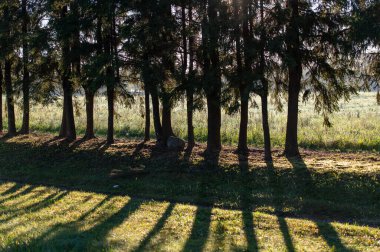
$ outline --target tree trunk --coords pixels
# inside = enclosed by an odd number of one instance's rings
[[[95,138],[94,129],[94,96],[95,96],[94,92],[87,90],[86,92],[85,90],[86,108],[86,131],[84,137],[84,139],[88,140],[89,139]]]
[[[115,95],[114,91],[114,87],[110,86],[107,86],[107,92],[108,110],[108,122],[107,139],[107,143],[110,144],[114,143],[114,95]]]
[[[3,88],[2,90],[3,86],[3,75],[1,61],[0,64],[0,133],[2,133],[3,129]]]
[[[75,126],[74,113],[72,95],[72,89],[70,81],[68,78],[68,76],[64,76],[62,82],[63,82],[64,98],[64,102],[65,110],[64,108],[65,113],[66,131],[65,137],[69,140],[72,141],[76,139],[76,131]]]
[[[209,37],[209,57],[211,64],[211,72],[212,76],[208,83],[209,86],[206,93],[208,110],[208,128],[207,151],[210,154],[209,159],[213,160],[215,156],[221,149],[221,137],[220,133],[221,123],[221,77],[219,55],[219,27],[217,15],[217,6],[218,4],[216,0],[209,1],[207,10],[209,21],[208,27]]]
[[[28,16],[27,11],[26,0],[22,0],[22,14],[23,18],[22,27],[22,31],[23,39],[22,37],[23,57],[23,82],[22,86],[23,94],[23,116],[22,127],[20,131],[21,134],[29,134],[30,115],[29,99],[30,101],[30,81],[28,65],[29,57],[29,51],[27,39],[26,39],[28,31]]]
[[[248,92],[245,87],[241,86],[239,90],[240,90],[240,99],[241,103],[240,114],[240,124],[239,133],[238,148],[238,152],[242,154],[247,154],[248,152],[247,139],[247,135],[249,108]]]
[[[237,75],[237,79],[239,87],[240,99],[241,104],[240,111],[240,122],[239,135],[238,146],[237,151],[242,154],[248,154],[247,137],[248,120],[249,102],[249,92],[247,88],[246,89],[246,84],[243,80],[243,70],[241,42],[241,33],[239,13],[239,1],[236,0],[233,2],[234,12],[235,23],[236,22],[234,31],[236,47],[236,57]]]
[[[71,66],[70,51],[70,47],[68,38],[64,38],[62,42],[62,63],[63,67],[62,74],[61,79],[62,77],[62,85],[64,96],[64,103],[62,123],[61,127],[60,136],[65,137],[70,141],[76,140],[76,133],[74,115],[73,102],[72,97],[73,89],[72,84],[70,80],[71,74]],[[67,13],[67,6],[63,6],[61,14],[61,18],[65,18]]]
[[[261,75],[262,91],[260,95],[262,104],[262,121],[264,140],[264,155],[266,161],[272,161],[271,148],[270,131],[269,127],[268,104],[268,93],[269,87],[267,79],[265,77],[266,63],[265,56],[265,52],[266,36],[264,18],[264,5],[263,0],[260,0],[260,24],[261,28],[260,43],[260,67],[259,71]]]
[[[193,123],[193,113],[194,101],[193,90],[190,88],[188,88],[187,91],[187,121],[188,139],[188,146],[194,146],[195,144],[194,130]]]
[[[153,119],[155,131],[157,142],[161,142],[162,140],[162,129],[160,117],[159,104],[159,100],[157,92],[157,87],[152,87],[151,90],[152,103],[153,111]]]
[[[208,127],[207,148],[207,152],[211,155],[218,153],[221,149],[221,139],[220,135],[221,119],[220,96],[213,94],[214,95],[209,95],[207,96],[208,118]]]
[[[173,132],[171,124],[171,109],[170,102],[168,97],[166,97],[162,99],[162,142],[165,146],[167,142],[167,140],[169,137],[174,135]]]
[[[62,117],[60,130],[59,135],[60,138],[65,138],[67,135],[67,131],[66,114],[66,105],[64,100],[63,100]]]
[[[150,98],[149,89],[147,85],[147,84],[144,83],[144,87],[145,103],[145,128],[144,137],[144,141],[149,141],[150,139]]]
[[[8,119],[8,135],[11,136],[17,135],[16,134],[15,117],[14,106],[13,89],[12,85],[11,72],[11,62],[8,58],[5,61],[5,78],[6,98],[7,103]]]
[[[287,30],[288,34],[289,34],[287,42],[288,52],[291,57],[294,61],[293,64],[288,66],[288,76],[289,80],[288,91],[288,112],[285,149],[284,154],[289,157],[299,156],[298,141],[298,111],[299,95],[301,86],[302,70],[302,65],[300,47],[300,40],[298,22],[299,11],[298,6],[298,0],[288,0],[288,6],[291,11],[291,18]]]
[[[271,149],[270,131],[269,126],[268,106],[268,99],[267,94],[263,94],[262,96],[261,94],[262,110],[262,122],[264,138],[264,150],[265,160],[270,161],[272,160]]]
[[[286,132],[285,155],[289,157],[299,156],[298,141],[298,118],[299,88],[296,87],[300,85],[300,78],[296,76],[292,73],[290,73],[289,76],[288,104],[287,128]]]
[[[187,107],[187,124],[188,146],[194,146],[195,142],[194,136],[193,117],[193,109],[194,105],[193,89],[191,81],[195,80],[194,79],[194,40],[193,31],[189,36],[189,46],[187,47],[186,17],[185,8],[185,2],[183,2],[182,11],[182,33],[184,55],[184,59],[182,73],[182,79],[183,83],[186,87]],[[189,8],[188,12],[189,18],[189,26],[191,26],[193,21],[193,15],[192,4],[190,0],[189,4]],[[188,61],[188,57],[187,56],[189,52],[189,78],[186,78],[186,72]]]

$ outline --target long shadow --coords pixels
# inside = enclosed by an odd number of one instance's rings
[[[183,251],[203,251],[205,245],[208,237],[210,224],[211,224],[212,208],[206,207],[197,207],[196,213],[194,218],[194,222],[192,228],[190,236],[186,242]]]
[[[65,213],[72,211],[78,206],[76,205],[84,204],[89,201],[92,197],[93,196],[88,196],[81,200],[79,204],[74,204],[74,202],[72,202],[68,205],[65,206],[70,206],[67,208],[61,208],[61,211]],[[18,222],[11,223],[13,224],[9,226],[9,225],[5,228],[0,228],[0,232],[6,233],[12,230],[20,224],[19,222]],[[44,239],[47,235],[56,230],[57,230],[57,228],[53,228],[48,230],[50,231],[45,233],[38,237],[38,240],[40,240]],[[40,208],[35,208],[34,210],[35,214],[37,212],[39,212],[45,208],[42,207]],[[53,202],[52,203],[56,204],[60,200],[57,200]],[[31,243],[35,244],[35,240]],[[19,215],[16,217],[20,217],[22,215]],[[30,214],[28,213],[27,213],[25,214]]]
[[[283,216],[283,189],[276,173],[276,171],[274,167],[273,162],[266,162],[266,163],[268,170],[268,174],[270,186],[272,188],[273,192],[273,204],[275,209],[275,213],[277,217],[279,224],[281,233],[282,233],[287,249],[287,251],[292,252],[296,251],[290,234],[289,228],[285,219]]]
[[[292,164],[293,168],[296,178],[298,188],[299,196],[303,197],[304,199],[309,197],[316,198],[316,195],[318,192],[316,188],[310,171],[305,163],[301,157],[297,158],[288,158],[289,162]],[[320,234],[330,247],[337,249],[340,251],[350,251],[342,242],[339,235],[330,223],[322,223],[314,221],[317,226],[318,226]]]
[[[131,159],[135,159],[136,157],[139,153],[144,147],[146,142],[144,141],[140,142],[139,144],[137,144],[135,149],[131,155]]]
[[[28,194],[35,189],[35,186],[33,186],[29,185],[28,187],[27,185],[26,188],[16,191],[16,193],[10,194],[12,193],[7,193],[8,197],[6,197],[0,200],[0,204],[2,204],[8,201],[15,199],[15,198],[23,196]],[[21,185],[19,188],[25,187],[24,185]]]
[[[25,207],[19,208],[17,210],[13,211],[9,211],[6,213],[11,213],[11,215],[4,219],[1,219],[1,221],[8,221],[14,218],[15,217],[20,217],[20,213],[27,212],[25,213],[35,212],[48,207],[54,204],[61,199],[65,197],[68,193],[69,192],[63,192],[59,193],[54,193],[44,198],[37,202],[32,204]]]
[[[194,148],[194,146],[190,145],[189,144],[185,150],[183,158],[184,162],[189,163],[192,152]]]
[[[203,250],[208,238],[209,230],[211,222],[212,212],[212,207],[202,207],[198,206],[195,215],[193,224],[190,235],[183,248],[183,251],[201,251]],[[207,187],[207,182],[206,178],[202,177],[200,185],[201,189],[198,197],[203,198],[202,192],[206,192],[204,191],[209,189]]]
[[[14,193],[19,190],[23,187],[23,185],[18,183],[15,183],[15,184],[6,190],[1,193],[0,192],[0,196],[7,196],[5,195],[10,194]]]
[[[320,234],[327,243],[332,250],[335,251],[354,251],[354,250],[347,248],[342,242],[339,236],[339,235],[334,228],[330,223],[321,223],[315,222],[318,227],[319,231]]]
[[[179,158],[174,152],[161,152],[152,149],[152,155],[140,157],[135,164],[145,164],[150,175],[137,180],[135,174],[114,181],[121,186],[113,189],[110,185],[110,174],[113,169],[120,170],[125,173],[132,160],[131,154],[133,145],[129,145],[127,153],[111,154],[103,153],[108,146],[98,140],[79,150],[73,150],[65,144],[58,142],[46,148],[38,144],[10,142],[6,144],[0,140],[0,147],[4,155],[0,161],[0,166],[4,165],[0,172],[4,179],[17,180],[22,183],[42,184],[46,186],[56,186],[67,189],[67,188],[122,195],[132,195],[151,198],[158,200],[168,200],[172,202],[190,203],[206,206],[211,206],[217,202],[221,207],[239,209],[243,206],[237,199],[241,196],[240,186],[233,186],[229,182],[235,183],[240,175],[235,163],[223,164],[223,169],[217,165],[211,166],[218,169],[218,173],[207,167],[207,162],[199,162],[198,151],[194,163],[186,165],[182,154]],[[303,218],[314,219],[324,212],[318,210],[325,207],[325,211],[337,213],[329,219],[340,221],[344,219],[361,224],[378,227],[378,225],[365,220],[363,212],[368,208],[375,209],[367,202],[374,202],[378,194],[370,190],[374,184],[366,185],[358,183],[361,195],[363,195],[362,205],[356,204],[358,210],[342,211],[338,212],[319,202],[325,200],[312,189],[313,179],[319,179],[327,176],[323,174],[314,174],[312,178],[306,167],[299,162],[290,160],[296,168],[291,172],[277,174],[282,181],[289,181],[289,185],[283,185],[290,190],[284,190],[284,199],[291,210],[288,214],[294,216],[299,214]],[[253,182],[246,186],[247,189],[265,193],[269,191],[265,175],[267,171],[267,167],[256,167],[248,173]],[[202,198],[196,198],[199,191],[198,183],[203,177],[212,178],[215,183],[207,182],[211,186],[218,186],[212,190],[207,189]],[[334,184],[341,185],[341,181],[328,175],[333,183],[320,186],[317,190],[326,192]],[[272,203],[271,196],[254,201],[257,207],[264,206]],[[342,185],[339,191],[350,195],[354,193]],[[152,183],[161,183],[159,194]],[[335,199],[341,200],[342,197],[328,196],[331,202]],[[184,188],[179,178],[183,179],[189,186]],[[360,219],[352,218],[357,213],[364,217]],[[181,188],[181,194],[175,194],[176,187]],[[183,173],[182,167],[190,172]],[[247,199],[254,200],[253,194]],[[296,182],[296,186],[292,186],[291,182]],[[376,218],[378,214],[370,212]],[[151,145],[144,145],[151,150]],[[357,175],[353,175],[352,180],[355,180]],[[15,155],[6,155],[13,152]],[[225,182],[227,187],[222,187]],[[280,207],[276,211],[281,212]],[[0,201],[5,199],[1,196]],[[43,140],[47,142],[52,139]]]
[[[241,157],[239,159],[239,165],[241,178],[240,179],[241,188],[240,193],[242,211],[242,215],[243,227],[247,241],[247,251],[258,251],[258,244],[254,228],[253,207],[253,202],[251,189],[250,185],[249,174],[249,166],[248,159]]]
[[[71,142],[70,149],[72,149],[73,150],[77,148],[82,144],[88,141],[88,139],[83,138],[79,138],[81,139],[76,140],[73,142]]]
[[[174,208],[175,204],[171,203],[170,203],[161,217],[158,221],[155,226],[148,234],[144,239],[134,251],[144,251],[149,242],[154,236],[160,232],[160,231],[164,226],[167,220],[170,216]]]
[[[90,229],[80,233],[81,237],[86,237],[88,241],[87,240],[86,248],[90,248],[92,246],[94,241],[100,242],[105,250],[107,247],[105,246],[106,237],[109,231],[123,223],[129,216],[139,209],[141,202],[133,199],[130,199],[127,204],[123,207],[117,212],[108,217]],[[61,239],[59,237],[55,237],[59,239],[57,240]]]
[[[293,158],[288,158],[288,160],[291,164],[296,178],[296,184],[299,196],[303,197],[304,198],[308,198],[316,196],[317,191],[316,190],[312,176],[310,171],[306,165],[301,157],[295,157]]]
[[[45,147],[49,147],[51,143],[56,142],[60,142],[60,143],[64,141],[64,139],[62,137],[56,136],[52,138],[47,141],[44,142],[43,146]]]
[[[107,203],[112,197],[113,196],[107,195],[105,198],[98,203],[91,209],[83,214],[81,216],[76,222],[79,222],[84,220],[98,209]]]
[[[108,197],[101,201],[75,221],[73,222],[62,224],[58,224],[51,228],[36,239],[23,246],[14,245],[13,247],[9,247],[6,251],[19,251],[32,249],[37,251],[44,250],[84,251],[99,250],[103,251],[108,249],[106,239],[108,232],[119,225],[124,221],[140,207],[141,202],[132,199],[118,211],[103,219],[99,220],[99,223],[87,230],[83,231],[80,230],[81,223],[84,219],[103,205],[110,199]]]

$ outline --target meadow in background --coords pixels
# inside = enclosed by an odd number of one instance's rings
[[[329,128],[323,125],[323,117],[315,112],[313,102],[300,103],[299,126],[299,143],[302,148],[338,150],[343,151],[357,151],[361,150],[380,151],[380,106],[376,105],[376,92],[362,92],[357,96],[353,96],[349,102],[341,102],[339,112],[333,114],[330,119],[333,126]],[[144,110],[143,97],[135,96],[135,102],[129,107],[119,103],[116,104],[115,133],[118,138],[144,138]],[[31,104],[31,130],[34,131],[58,134],[61,122],[62,112],[61,100],[59,102],[45,106],[38,104]],[[279,112],[272,103],[269,107],[269,120],[273,147],[283,147],[285,141],[286,123],[286,103],[284,103],[284,111]],[[261,108],[251,106],[249,114],[248,133],[248,145],[256,147],[263,147]],[[229,115],[222,111],[222,123],[221,127],[222,143],[229,145],[236,145],[238,141],[239,114]],[[96,96],[94,114],[96,136],[104,136],[107,132],[107,102],[104,96]],[[179,101],[172,111],[172,122],[174,133],[183,139],[187,139],[186,112],[185,103]],[[207,138],[207,112],[205,108],[194,113],[194,126],[195,138],[197,142],[205,142]],[[86,121],[84,98],[78,95],[75,99],[75,112],[76,127],[79,134],[83,135],[85,131]],[[22,113],[20,100],[16,105],[16,112],[17,128],[21,126]],[[6,108],[4,104],[5,123],[6,127]],[[151,135],[154,136],[154,129],[151,125]],[[256,103],[260,105],[259,99],[255,97]]]

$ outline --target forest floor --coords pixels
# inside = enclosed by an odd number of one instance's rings
[[[68,143],[48,134],[34,134],[8,139],[0,136],[0,251],[26,250],[72,250],[83,251],[104,250],[137,251],[142,250],[183,251],[217,250],[324,251],[329,250],[344,251],[357,250],[380,251],[380,156],[378,152],[335,152],[302,150],[300,159],[288,159],[282,156],[280,148],[273,151],[274,160],[270,163],[264,162],[262,149],[251,149],[248,160],[240,159],[232,147],[226,147],[221,151],[218,164],[207,163],[202,156],[205,145],[197,145],[193,149],[176,152],[163,151],[155,147],[154,142],[118,141],[112,145],[106,145],[104,138]]]

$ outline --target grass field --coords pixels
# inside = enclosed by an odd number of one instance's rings
[[[380,251],[380,156],[374,152],[336,153],[322,151],[302,150],[302,159],[287,159],[280,155],[281,150],[274,150],[274,163],[264,163],[262,150],[252,149],[248,161],[242,161],[233,151],[233,147],[226,146],[220,154],[220,160],[218,166],[211,166],[203,161],[201,154],[205,148],[204,144],[197,145],[191,152],[169,152],[156,149],[154,142],[141,143],[137,140],[119,141],[109,146],[100,138],[85,142],[66,143],[48,134],[38,134],[0,140],[0,251],[59,251],[64,250],[85,251],[141,251],[145,250],[164,251],[216,251],[220,250],[241,251]]]
[[[333,128],[323,128],[322,118],[314,113],[311,105],[302,104],[300,115],[300,131],[301,159],[288,159],[281,155],[285,135],[286,113],[269,109],[273,145],[273,162],[268,163],[263,159],[261,121],[258,107],[250,109],[249,137],[250,149],[248,160],[242,159],[234,152],[238,134],[239,116],[223,114],[222,136],[224,145],[217,164],[206,163],[202,155],[205,149],[206,130],[205,111],[196,111],[194,120],[197,144],[194,148],[176,152],[167,151],[157,148],[154,141],[141,142],[144,121],[139,100],[128,109],[118,103],[115,128],[118,139],[115,144],[107,145],[103,136],[106,132],[106,102],[102,96],[97,98],[95,118],[98,138],[88,141],[77,140],[71,143],[54,137],[59,130],[61,111],[59,104],[46,106],[32,105],[31,116],[32,135],[7,138],[0,134],[0,251],[232,251],[380,251],[380,106],[376,105],[375,93],[362,93],[349,103],[341,105],[341,111],[332,116]],[[185,108],[179,103],[173,112],[173,126],[177,135],[186,139]],[[77,128],[80,134],[84,133],[85,119],[81,97],[75,99]],[[21,108],[17,106],[17,125],[21,123]]]
[[[248,250],[289,251],[299,250],[312,251],[344,250],[379,251],[380,232],[377,228],[359,227],[354,225],[314,221],[295,218],[284,218],[273,215],[256,212],[246,212],[163,202],[134,199],[129,197],[115,196],[86,192],[62,190],[50,187],[34,186],[11,183],[0,184],[0,200],[2,204],[0,211],[0,250],[5,251],[98,251],[102,250],[121,251],[199,251],[203,249],[209,251],[244,251]]]
[[[301,103],[299,125],[299,141],[301,147],[312,149],[324,149],[345,151],[358,150],[380,151],[380,107],[376,103],[376,93],[362,93],[358,96],[354,96],[349,103],[341,103],[339,112],[332,115],[331,120],[333,124],[332,128],[323,127],[323,118],[314,112],[314,108],[310,100],[307,104]],[[144,133],[143,102],[142,97],[137,97],[134,104],[129,107],[120,104],[116,106],[115,134],[120,138],[141,138]],[[33,131],[55,133],[59,130],[62,111],[59,103],[47,106],[33,105],[31,109],[31,127]],[[286,112],[277,112],[272,104],[269,109],[269,114],[272,142],[274,147],[283,147],[285,139]],[[249,114],[248,141],[251,146],[263,147],[260,108],[251,108]],[[239,118],[238,114],[230,116],[223,113],[222,122],[222,140],[225,145],[236,145],[238,138]],[[95,126],[98,135],[105,135],[107,124],[107,105],[104,97],[97,97],[95,109]],[[178,136],[186,139],[187,130],[185,120],[186,113],[184,104],[177,104],[173,112],[173,129]],[[197,142],[205,142],[207,138],[206,110],[196,112],[194,116],[195,135]],[[78,133],[83,134],[85,130],[85,116],[84,101],[81,96],[76,99],[76,121]],[[16,108],[17,126],[21,125],[21,115],[20,106]],[[258,98],[256,103],[260,104]]]

